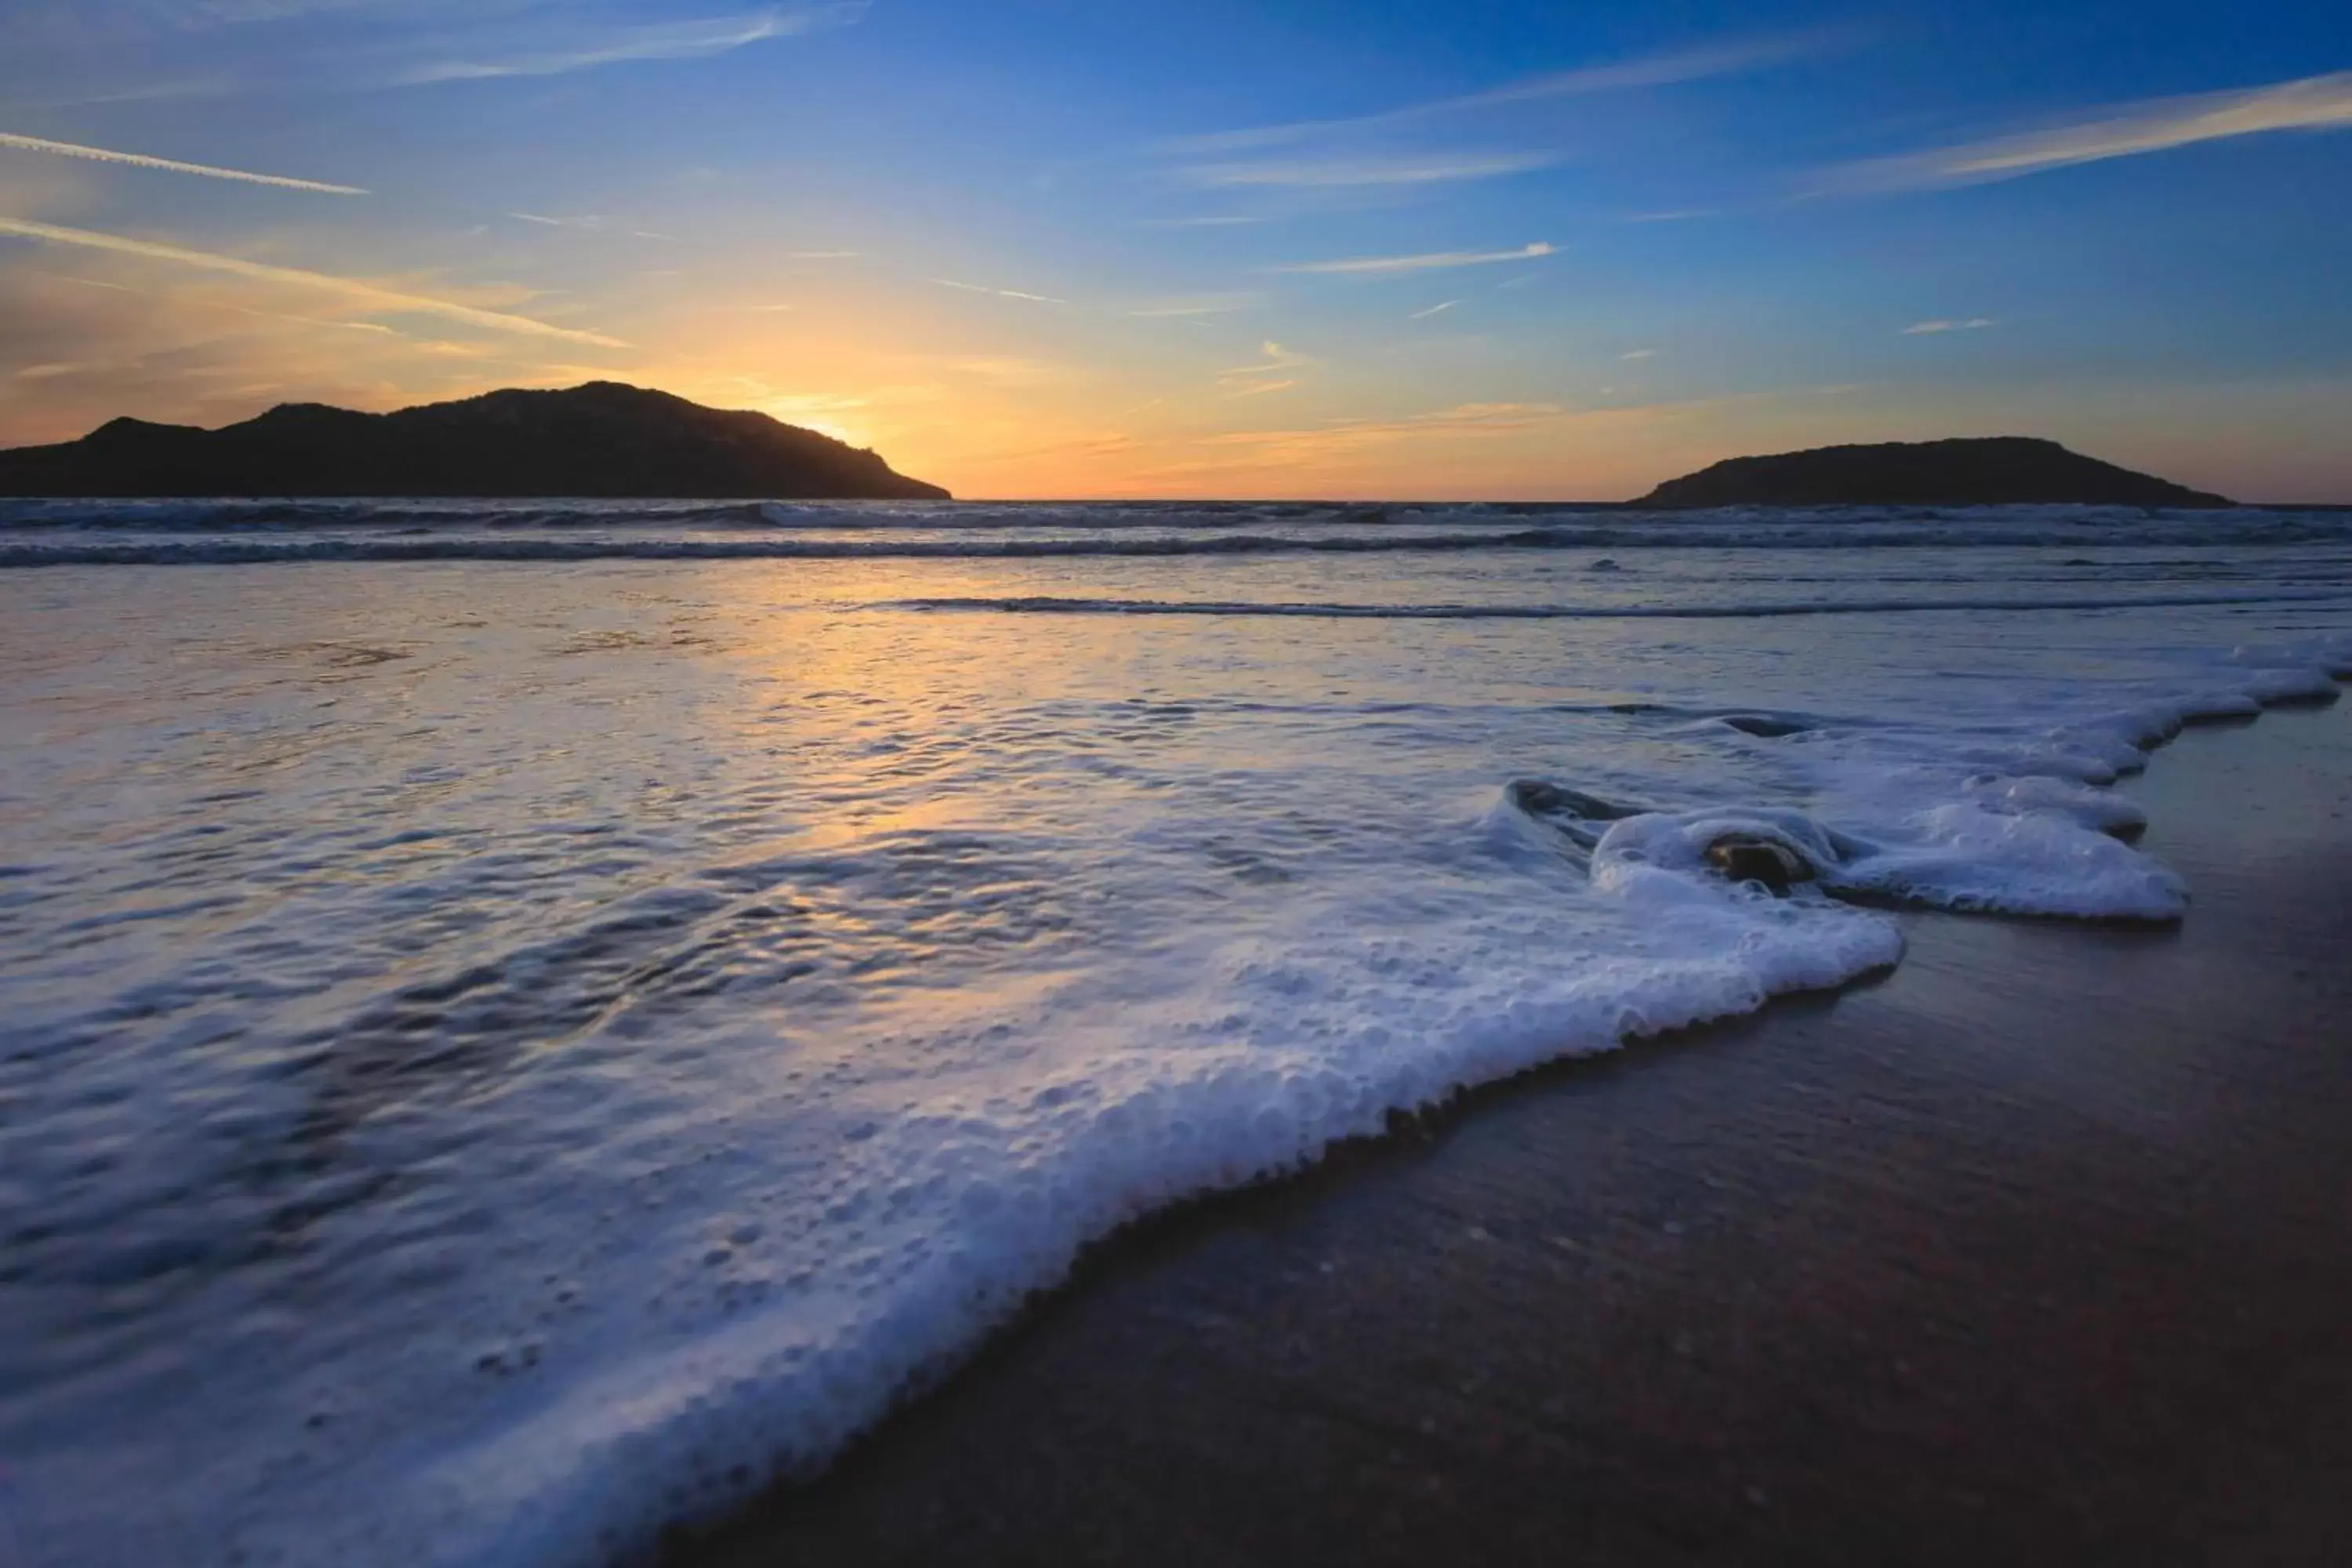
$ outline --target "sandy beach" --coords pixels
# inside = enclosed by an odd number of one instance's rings
[[[2352,1454],[2352,1226],[2351,1053],[2352,719],[2339,707],[2187,732],[2127,786],[2151,811],[2147,847],[2189,879],[2196,903],[2178,930],[1905,915],[1908,958],[1884,980],[1507,1083],[1281,1184],[1189,1206],[1093,1249],[1072,1282],[810,1484],[792,1486],[668,1554],[673,1564],[1507,1563],[2315,1563],[2343,1562]]]

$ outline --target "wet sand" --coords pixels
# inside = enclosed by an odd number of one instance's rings
[[[2338,708],[2183,736],[2132,786],[2156,818],[2147,846],[2190,879],[2196,906],[2173,931],[1906,915],[1910,956],[1885,981],[1519,1079],[1286,1183],[1193,1205],[1096,1248],[1066,1289],[809,1484],[783,1487],[710,1532],[674,1543],[674,1563],[1937,1563],[2334,1564],[2352,1561],[2352,713]]]

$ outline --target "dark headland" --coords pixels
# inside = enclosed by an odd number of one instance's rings
[[[467,399],[373,415],[314,404],[282,405],[250,420],[213,430],[117,418],[75,442],[0,451],[0,495],[23,497],[369,496],[945,500],[945,489],[898,475],[877,455],[755,412],[714,410],[661,392],[601,381],[562,391],[503,390]]]
[[[1776,455],[1730,458],[1661,485],[1633,505],[1657,510],[1734,506],[2089,504],[2180,508],[2221,508],[2236,504],[2219,495],[2199,491],[2075,453],[2054,441],[2020,437],[1832,447]]]

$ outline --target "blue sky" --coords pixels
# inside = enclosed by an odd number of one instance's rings
[[[296,398],[380,408],[506,385],[622,378],[830,429],[970,494],[1623,495],[1717,456],[1841,440],[2026,432],[2252,499],[2352,499],[2352,12],[2339,5],[1574,5],[879,0],[17,0],[0,70],[0,442],[63,438],[116,413],[215,424]]]

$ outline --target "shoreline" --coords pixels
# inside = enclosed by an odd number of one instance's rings
[[[2352,1058],[2326,1051],[2352,994],[2340,961],[2352,917],[2352,734],[2342,708],[2276,714],[2243,731],[2189,731],[2126,787],[2151,807],[2146,847],[2189,879],[2196,900],[2182,927],[2130,929],[1906,913],[1905,961],[1884,977],[1492,1086],[1275,1184],[1200,1199],[1089,1247],[1067,1281],[806,1484],[780,1486],[727,1521],[670,1540],[666,1563],[1419,1562],[1969,1561],[2334,1562],[2352,1512],[2328,1482],[2352,1465],[2352,1341],[2335,1305],[2352,1296],[2352,1242],[2337,1211],[2351,1184]]]

